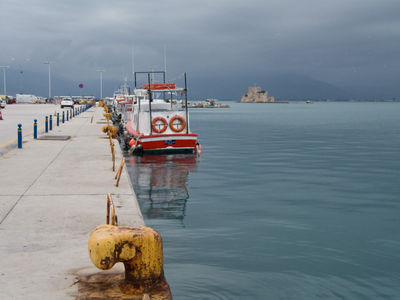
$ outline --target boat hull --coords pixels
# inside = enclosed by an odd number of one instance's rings
[[[134,137],[135,141],[131,148],[131,152],[135,153],[158,154],[185,153],[195,153],[197,149],[197,134],[192,133],[188,134],[178,134],[156,135],[142,136]]]

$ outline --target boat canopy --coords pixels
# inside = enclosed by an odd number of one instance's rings
[[[155,83],[151,84],[143,84],[142,87],[143,89],[158,90],[174,90],[176,87],[175,83]]]

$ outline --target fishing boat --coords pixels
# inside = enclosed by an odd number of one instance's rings
[[[126,111],[131,108],[133,101],[133,95],[131,95],[131,89],[128,85],[126,77],[123,85],[119,87],[118,91],[115,91],[113,97],[106,100],[106,102],[112,114],[112,119],[114,124],[125,124],[127,120],[126,117]],[[122,127],[119,129],[123,129]]]
[[[134,72],[134,83],[135,85],[132,104],[127,107],[126,115],[125,134],[125,140],[128,140],[129,150],[131,154],[159,154],[182,153],[199,153],[201,148],[197,140],[198,135],[190,130],[189,114],[187,106],[187,93],[186,72],[184,75],[184,88],[180,88],[176,87],[175,83],[165,83],[165,71],[153,71],[149,72]],[[137,74],[147,74],[147,82],[138,88]],[[163,79],[161,83],[153,83],[151,78],[155,74],[162,74]]]

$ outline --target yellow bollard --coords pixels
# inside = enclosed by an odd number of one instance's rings
[[[143,299],[150,297],[156,299],[172,299],[172,295],[168,284],[165,278],[163,268],[163,248],[162,239],[159,233],[153,229],[148,227],[140,227],[118,226],[117,216],[115,214],[115,209],[110,193],[107,196],[107,223],[96,227],[89,238],[88,245],[89,256],[93,264],[98,268],[104,270],[111,269],[117,262],[123,262],[125,269],[125,278],[123,282],[120,282],[120,275],[115,275],[114,284],[109,284],[111,278],[106,281],[104,286],[98,285],[97,291],[92,288],[87,289],[89,293],[84,296],[90,299],[98,298],[105,299],[109,296],[120,299],[124,298],[137,299],[129,297],[132,295],[142,295]],[[91,280],[86,280],[87,284]]]
[[[104,224],[96,227],[90,236],[88,246],[90,259],[97,268],[105,270],[112,268],[118,262],[122,262],[125,267],[125,280],[133,284],[136,289],[145,292],[150,290],[155,284],[164,279],[163,267],[162,240],[158,232],[151,228],[147,227],[137,227],[117,226]]]

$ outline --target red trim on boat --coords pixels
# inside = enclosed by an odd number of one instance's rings
[[[194,140],[175,140],[175,144],[171,145],[168,144],[166,145],[164,140],[158,141],[152,141],[146,142],[142,140],[141,141],[142,148],[145,152],[147,150],[164,149],[185,148],[191,148],[195,149],[196,145],[196,139],[192,139]]]

